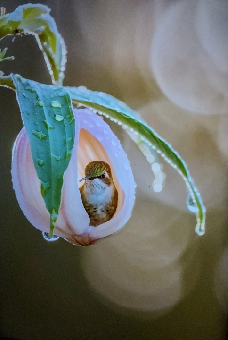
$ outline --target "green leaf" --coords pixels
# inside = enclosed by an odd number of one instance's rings
[[[2,52],[0,48],[0,62],[8,60],[9,61],[14,60],[14,56],[4,58],[6,53],[8,49],[6,47]]]
[[[43,85],[33,81],[25,79],[18,75],[11,75],[16,89],[17,100],[20,108],[24,125],[28,136],[32,154],[33,162],[39,179],[41,183],[41,192],[47,208],[50,214],[50,235],[52,235],[58,215],[59,208],[61,203],[61,193],[64,173],[68,166],[71,156],[74,142],[75,124],[70,96],[66,90],[61,86]]]
[[[188,191],[190,194],[195,205],[195,209],[197,220],[196,227],[195,229],[197,234],[202,235],[205,233],[205,215],[206,211],[201,197],[187,168],[186,164],[175,150],[149,126],[132,110],[127,105],[110,95],[104,93],[87,90],[85,87],[65,87],[69,93],[74,104],[84,106],[92,109],[119,124],[124,128],[128,128],[132,131],[135,131],[142,140],[147,143],[169,163],[172,167],[176,169],[185,181]]]
[[[36,38],[40,48],[43,53],[53,84],[62,84],[65,69],[66,57],[66,50],[64,41],[60,34],[58,33],[56,24],[54,20],[49,14],[50,10],[47,6],[39,4],[34,5],[32,4],[28,4],[17,7],[15,11],[0,18],[0,40],[8,34],[33,34]]]

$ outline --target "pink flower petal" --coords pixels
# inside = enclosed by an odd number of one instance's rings
[[[62,197],[62,201],[54,234],[63,237],[68,241],[76,244],[87,245],[94,243],[98,239],[102,238],[119,231],[130,218],[135,198],[135,183],[129,162],[125,153],[119,141],[107,124],[102,119],[88,109],[74,110],[76,124],[74,150],[68,167],[65,173]],[[33,163],[28,139],[24,127],[16,139],[13,151],[12,166],[12,175],[13,185],[19,205],[27,218],[37,229],[48,232],[49,228],[49,215],[40,192],[40,184]],[[117,210],[114,216],[111,220],[96,227],[89,226],[89,217],[83,206],[79,189],[79,179],[84,176],[84,170],[87,164],[94,160],[103,160],[110,164],[115,184],[118,191],[118,205]]]

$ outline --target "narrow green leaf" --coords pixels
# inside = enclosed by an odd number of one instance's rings
[[[58,33],[56,24],[54,20],[49,14],[50,10],[47,6],[39,4],[34,5],[32,4],[28,4],[17,7],[15,11],[0,18],[0,40],[8,34],[33,34],[36,38],[40,48],[42,50],[53,84],[62,84],[65,69],[66,57],[66,50],[64,41],[60,34]]]
[[[14,60],[14,56],[9,57],[5,57],[5,55],[8,49],[6,47],[2,52],[0,48],[0,62],[6,61],[10,61]]]
[[[5,48],[2,52],[0,48],[0,59],[1,61],[4,57],[8,49],[9,48]]]
[[[186,164],[175,150],[149,126],[132,110],[127,105],[110,95],[104,93],[87,90],[85,87],[66,87],[74,104],[79,105],[79,104],[92,109],[105,116],[107,118],[111,118],[112,120],[125,128],[129,128],[138,133],[141,139],[147,143],[169,163],[172,167],[176,169],[185,181],[188,191],[190,194],[195,205],[195,209],[197,220],[196,227],[195,229],[197,234],[202,235],[205,233],[205,215],[206,211],[201,197],[187,168]]]
[[[70,97],[67,91],[61,86],[43,85],[33,81],[25,79],[18,75],[11,75],[16,89],[16,94],[24,125],[29,139],[34,165],[41,184],[41,192],[47,208],[50,214],[50,234],[52,236],[59,209],[61,202],[61,193],[64,173],[68,166],[70,160],[74,142],[75,122],[72,109],[72,105]],[[61,116],[61,120],[57,119]]]

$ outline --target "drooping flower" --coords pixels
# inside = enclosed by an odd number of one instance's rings
[[[126,223],[130,217],[134,205],[135,197],[135,184],[130,164],[124,151],[118,139],[102,118],[98,116],[88,109],[74,110],[75,122],[75,139],[73,153],[68,167],[64,175],[64,182],[62,190],[62,199],[54,234],[61,237],[74,244],[85,245],[93,244],[97,240],[108,236],[120,230]],[[17,199],[24,214],[34,227],[45,232],[49,232],[49,215],[40,192],[40,183],[35,170],[33,162],[28,138],[24,127],[17,136],[13,150],[12,161],[12,180]],[[107,162],[111,168],[114,182],[118,192],[118,204],[117,209],[112,219],[95,227],[89,225],[90,223],[89,217],[83,206],[79,188],[82,184],[80,180],[84,175],[84,170],[88,163],[95,160]]]

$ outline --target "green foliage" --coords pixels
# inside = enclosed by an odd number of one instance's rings
[[[75,128],[75,122],[73,114],[71,100],[67,91],[61,86],[43,85],[33,81],[25,79],[18,75],[11,75],[16,89],[17,98],[25,128],[29,139],[34,165],[41,184],[41,193],[51,217],[50,224],[50,235],[52,235],[61,202],[61,191],[63,183],[63,177],[69,163],[73,149]]]
[[[0,39],[10,34],[33,34],[36,38],[40,48],[43,52],[44,58],[47,64],[50,75],[51,75],[53,84],[62,84],[64,76],[66,57],[65,43],[60,34],[58,33],[56,24],[53,18],[49,14],[50,10],[47,6],[41,5],[26,4],[22,6],[17,7],[15,11],[0,18]]]
[[[204,234],[205,220],[205,209],[201,197],[196,188],[185,163],[174,149],[150,127],[132,110],[126,104],[107,94],[88,90],[83,87],[65,87],[40,84],[23,78],[17,75],[4,76],[0,70],[0,86],[5,86],[15,90],[31,148],[34,165],[41,184],[41,193],[51,217],[50,230],[50,235],[52,235],[61,202],[61,194],[64,173],[70,161],[74,140],[74,122],[71,99],[75,105],[82,105],[102,114],[124,127],[129,134],[133,131],[141,138],[142,143],[146,143],[176,169],[185,181],[192,200],[192,205],[190,210],[195,212],[197,216],[196,232],[200,235]],[[49,8],[39,4],[28,4],[18,7],[13,13],[5,14],[0,18],[0,39],[9,34],[34,34],[41,49],[54,85],[63,83],[66,58],[65,44],[57,29],[54,19],[49,14]],[[0,54],[0,60],[12,60],[12,57],[5,58],[6,48]]]
[[[8,61],[13,60],[14,60],[14,57],[13,56],[9,57],[6,57],[5,59],[5,55],[8,49],[6,47],[2,52],[0,48],[0,62],[8,60]]]
[[[87,90],[85,87],[66,87],[72,99],[73,103],[78,104],[94,109],[112,119],[122,125],[134,130],[142,139],[144,141],[152,145],[152,146],[171,166],[177,170],[184,180],[187,186],[189,192],[196,207],[197,222],[196,227],[196,232],[200,235],[204,234],[205,230],[205,209],[200,195],[192,179],[185,163],[177,152],[163,139],[137,115],[134,111],[127,107],[127,105],[110,95],[104,93]]]

